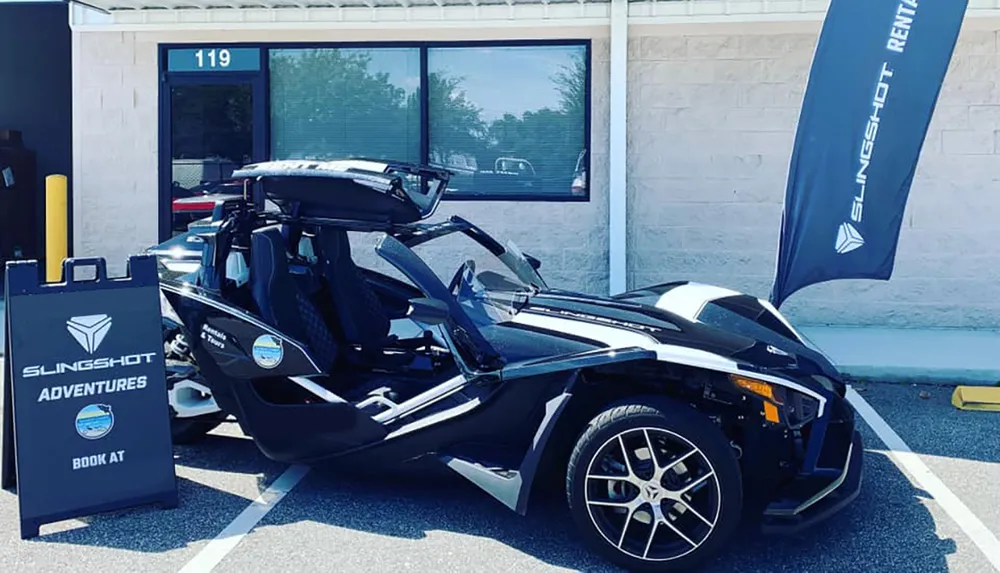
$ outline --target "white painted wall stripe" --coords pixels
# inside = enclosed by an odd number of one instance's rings
[[[971,539],[987,558],[997,571],[1000,571],[1000,541],[966,505],[940,480],[885,421],[853,388],[849,388],[847,395],[848,399],[865,421],[885,444],[893,461],[900,469],[904,469],[910,474],[913,484],[929,493],[934,499]]]
[[[206,573],[212,571],[240,542],[260,521],[274,507],[296,486],[309,471],[309,466],[293,465],[281,475],[241,513],[181,569],[179,573]]]

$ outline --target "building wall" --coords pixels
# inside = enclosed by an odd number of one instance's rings
[[[289,41],[454,40],[580,37],[602,38],[606,28],[565,30],[444,30],[384,33],[333,31],[328,32],[132,33],[92,32],[74,34],[74,143],[76,147],[74,174],[80,188],[75,201],[76,245],[79,253],[108,257],[110,272],[121,272],[126,256],[157,242],[158,73],[158,44],[169,42]],[[435,217],[439,219],[457,213],[504,238],[512,238],[523,250],[543,259],[546,275],[553,282],[600,294],[608,290],[607,234],[608,88],[608,43],[596,42],[592,59],[605,71],[592,79],[596,96],[592,108],[592,201],[584,203],[444,202]],[[373,263],[368,241],[354,249],[361,262]]]
[[[628,265],[630,286],[677,279],[690,279],[730,286],[761,297],[769,296],[774,271],[787,170],[797,121],[819,27],[812,23],[698,27],[632,27],[629,45],[629,190]],[[1000,188],[1000,58],[997,51],[998,22],[967,18],[930,127],[911,191],[900,237],[895,270],[890,282],[845,280],[808,287],[793,295],[781,308],[798,324],[871,325],[918,327],[1000,328]]]
[[[629,175],[628,286],[683,279],[717,283],[766,298],[773,275],[788,159],[819,24],[763,24],[630,27],[628,159]],[[1000,168],[997,156],[1000,122],[1000,94],[996,22],[967,22],[945,83],[912,190],[893,278],[889,282],[845,281],[813,286],[794,295],[782,308],[798,324],[878,325],[924,327],[1000,327],[999,244],[1000,195],[992,189]],[[74,34],[75,241],[78,255],[101,254],[118,270],[127,255],[157,241],[157,42],[375,40],[387,37],[364,31],[299,31],[292,33],[258,32],[125,33],[93,32]],[[607,28],[555,30],[392,31],[392,39],[451,39],[593,37],[592,201],[582,204],[562,203],[456,202],[443,204],[439,217],[458,212],[543,259],[543,270],[552,284],[595,293],[607,292],[608,116],[609,75]]]

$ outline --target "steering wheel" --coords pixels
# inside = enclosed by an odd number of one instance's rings
[[[449,284],[448,289],[451,294],[457,295],[457,290],[461,283],[462,278],[467,270],[473,273],[475,272],[475,261],[470,259],[460,265]]]

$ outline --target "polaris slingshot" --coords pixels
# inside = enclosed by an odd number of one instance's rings
[[[448,170],[368,159],[320,162],[267,162],[245,166],[233,174],[244,194],[219,200],[210,219],[154,249],[160,265],[169,397],[175,442],[195,440],[231,415],[267,457],[276,461],[395,471],[428,466],[464,477],[513,511],[524,514],[540,475],[558,476],[582,542],[612,562],[638,572],[686,569],[719,552],[747,514],[774,530],[791,531],[824,518],[848,504],[860,490],[862,447],[840,373],[767,302],[722,288],[676,281],[605,298],[550,288],[541,276],[541,262],[457,216],[429,223],[449,180]],[[374,245],[374,265],[357,265],[349,232],[361,235],[357,244]],[[453,269],[436,264],[447,253],[474,253]]]

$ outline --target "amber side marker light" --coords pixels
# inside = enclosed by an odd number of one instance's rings
[[[783,403],[782,399],[776,394],[774,385],[766,382],[734,374],[730,374],[731,381],[738,387],[762,397],[765,398],[764,407],[764,415],[766,420],[773,423],[779,423],[780,419],[777,407],[777,405]]]

